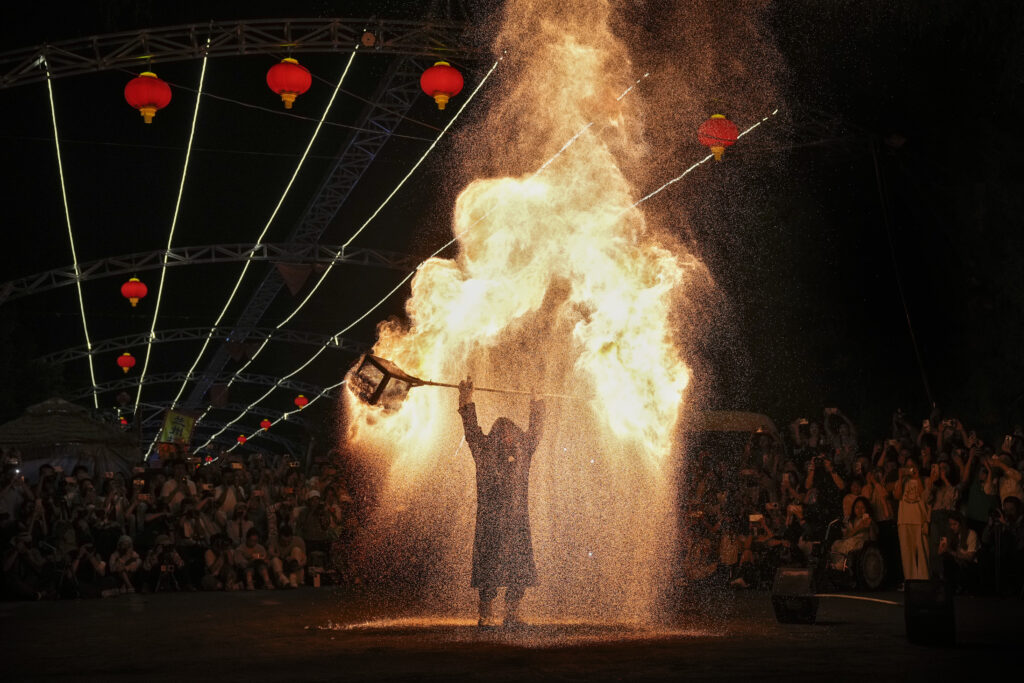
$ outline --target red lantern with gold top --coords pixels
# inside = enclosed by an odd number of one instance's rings
[[[272,426],[272,422],[268,419],[263,419],[260,423],[260,427],[264,430],[268,430]]]
[[[280,95],[286,109],[291,109],[296,97],[307,92],[311,85],[312,79],[309,70],[292,58],[285,58],[279,63],[270,68],[267,73],[266,80],[268,85],[273,92]]]
[[[236,440],[237,440],[238,444],[243,445],[247,442],[247,437],[244,435],[239,435]]]
[[[464,79],[460,72],[447,62],[439,61],[429,68],[421,75],[420,84],[422,89],[426,94],[434,99],[438,106],[439,110],[444,110],[449,99],[461,92],[464,85]]]
[[[125,86],[124,95],[129,105],[138,110],[146,123],[150,124],[157,111],[167,106],[171,99],[171,90],[168,84],[157,77],[155,73],[146,71],[142,73],[137,77],[133,79]]]
[[[294,400],[294,404],[300,409],[304,408],[310,401],[304,395],[300,394]]]
[[[144,298],[148,293],[148,287],[137,278],[132,277],[121,286],[121,293],[124,298],[128,299],[132,307],[135,307],[140,299]]]
[[[117,358],[117,365],[122,368],[123,372],[126,373],[135,366],[136,360],[130,353],[126,352]]]
[[[731,146],[737,141],[739,132],[737,126],[723,115],[715,114],[701,124],[698,130],[698,140],[702,145],[709,146],[717,162],[721,160],[726,147]]]
[[[128,424],[128,420],[124,417],[123,416],[119,418],[119,422],[121,426],[127,426]]]

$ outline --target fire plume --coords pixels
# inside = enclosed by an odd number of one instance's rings
[[[690,373],[678,345],[676,307],[699,263],[652,228],[635,204],[639,194],[623,169],[635,167],[646,151],[642,138],[643,98],[638,92],[619,97],[641,75],[610,28],[608,2],[545,3],[510,0],[497,46],[511,53],[502,86],[508,94],[492,104],[483,123],[465,136],[463,161],[468,173],[487,172],[468,183],[455,203],[451,226],[460,247],[456,258],[425,261],[414,278],[404,320],[381,323],[374,351],[416,376],[450,383],[471,374],[477,384],[564,394],[575,398],[547,400],[548,422],[531,474],[531,515],[541,586],[527,597],[536,612],[595,614],[641,620],[650,618],[675,525],[670,455]],[[369,406],[347,395],[347,443],[365,459],[384,464],[386,475],[375,533],[393,540],[400,536],[429,537],[434,547],[430,581],[466,595],[474,509],[473,464],[463,443],[454,391],[421,386],[397,403]],[[525,426],[525,399],[476,394],[483,430],[499,415]]]

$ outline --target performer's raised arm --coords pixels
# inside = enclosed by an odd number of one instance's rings
[[[468,375],[465,380],[459,383],[459,406],[458,411],[462,417],[466,441],[475,458],[479,448],[483,445],[485,437],[479,425],[473,399],[473,381]]]
[[[535,450],[539,442],[542,432],[545,414],[545,404],[543,399],[539,400],[531,400],[530,407],[529,425],[526,434],[526,450],[531,453]]]

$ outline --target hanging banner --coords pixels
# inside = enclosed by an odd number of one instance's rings
[[[186,446],[190,443],[195,422],[195,417],[183,412],[168,410],[166,413],[159,440],[162,443],[168,443],[182,446]]]

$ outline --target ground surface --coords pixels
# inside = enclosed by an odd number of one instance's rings
[[[911,645],[905,638],[902,608],[823,597],[816,626],[781,625],[775,622],[767,593],[747,592],[727,596],[700,614],[685,615],[678,627],[643,629],[603,625],[540,623],[518,634],[480,633],[470,618],[444,619],[386,610],[365,597],[349,595],[327,588],[305,590],[245,593],[128,595],[101,600],[0,604],[2,675],[3,681],[72,678],[79,680],[303,680],[569,681],[656,680],[948,680],[949,676],[969,674],[974,680],[1019,657],[1024,635],[1024,600],[957,599],[958,647],[945,650]],[[700,626],[710,610],[725,628]],[[901,593],[872,595],[901,602]]]

